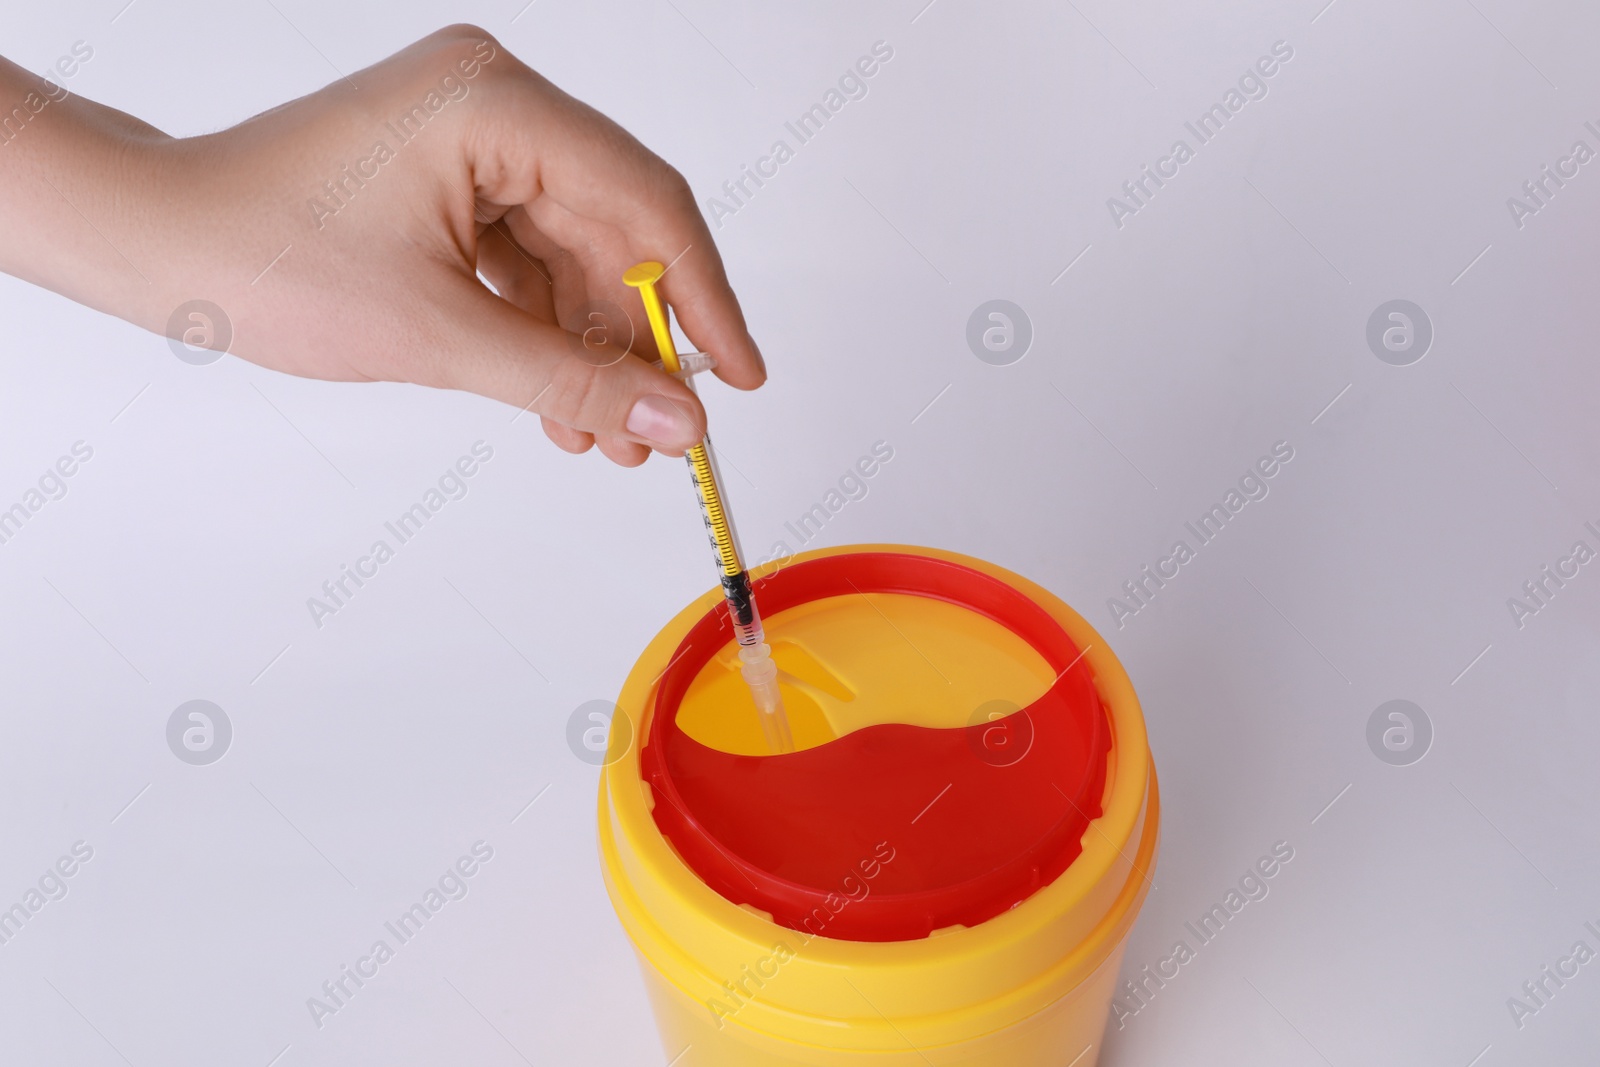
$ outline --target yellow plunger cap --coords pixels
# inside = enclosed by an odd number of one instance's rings
[[[664,307],[655,286],[667,269],[658,261],[644,261],[633,266],[624,273],[623,280],[629,286],[639,289],[653,335],[665,369],[670,374],[679,372],[680,367]]]

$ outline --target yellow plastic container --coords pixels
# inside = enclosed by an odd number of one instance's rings
[[[687,607],[644,649],[617,701],[634,728],[614,731],[599,795],[599,840],[604,878],[614,907],[639,955],[668,1060],[676,1067],[1090,1067],[1096,1063],[1126,938],[1149,887],[1157,846],[1160,799],[1141,712],[1129,679],[1109,647],[1083,618],[1042,587],[989,563],[941,550],[870,544],[804,553],[789,563],[847,552],[893,552],[951,561],[1004,581],[1050,614],[1081,651],[1109,720],[1111,739],[1100,815],[1083,835],[1081,852],[1060,876],[1011,908],[977,925],[949,927],[914,941],[853,941],[789,929],[716,893],[680,859],[651,816],[655,797],[641,775],[640,747],[649,734],[658,684],[685,634],[722,599],[714,589]],[[798,749],[804,749],[878,721],[940,727],[968,727],[975,709],[993,704],[1026,706],[1053,682],[1051,670],[1031,647],[990,619],[944,601],[909,595],[838,596],[777,613],[766,620]],[[725,752],[764,753],[755,717],[728,714],[738,696],[732,649],[725,649],[697,675],[679,707],[677,723],[697,741]]]

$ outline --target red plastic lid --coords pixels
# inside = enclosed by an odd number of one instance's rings
[[[899,723],[870,725],[811,749],[779,755],[751,756],[719,752],[686,735],[675,720],[689,683],[733,637],[725,605],[719,603],[688,632],[663,676],[641,758],[643,776],[655,792],[654,822],[687,865],[710,887],[730,901],[768,912],[779,926],[856,942],[912,940],[951,925],[975,926],[1015,906],[1060,876],[1078,855],[1090,820],[1099,816],[1111,741],[1107,715],[1079,650],[1058,622],[1025,594],[993,576],[947,560],[904,553],[857,553],[820,557],[779,570],[755,584],[767,617],[809,601],[861,593],[902,593],[942,600],[986,616],[1028,641],[1058,675],[1038,701],[1004,718],[963,728],[936,729]]]

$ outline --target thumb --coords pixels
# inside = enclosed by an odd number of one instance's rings
[[[471,328],[454,332],[459,339],[445,355],[444,384],[517,406],[580,431],[635,442],[670,454],[680,454],[703,438],[706,424],[704,409],[688,386],[618,345],[593,342],[538,319],[472,281],[462,317]]]

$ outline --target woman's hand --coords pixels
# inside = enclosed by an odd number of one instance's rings
[[[187,323],[174,312],[194,299],[215,303],[231,324],[229,352],[269,368],[321,379],[404,381],[474,392],[539,413],[550,438],[569,452],[599,449],[618,464],[637,465],[653,449],[677,455],[704,433],[704,411],[689,388],[648,364],[657,355],[636,294],[620,281],[627,266],[651,258],[671,265],[660,287],[693,344],[716,357],[718,377],[743,390],[760,386],[766,371],[685,179],[616,124],[553,86],[480,30],[460,25],[442,30],[377,65],[217,134],[178,140],[0,61],[0,89],[29,115],[0,134],[1,268],[151,329],[181,335]]]

